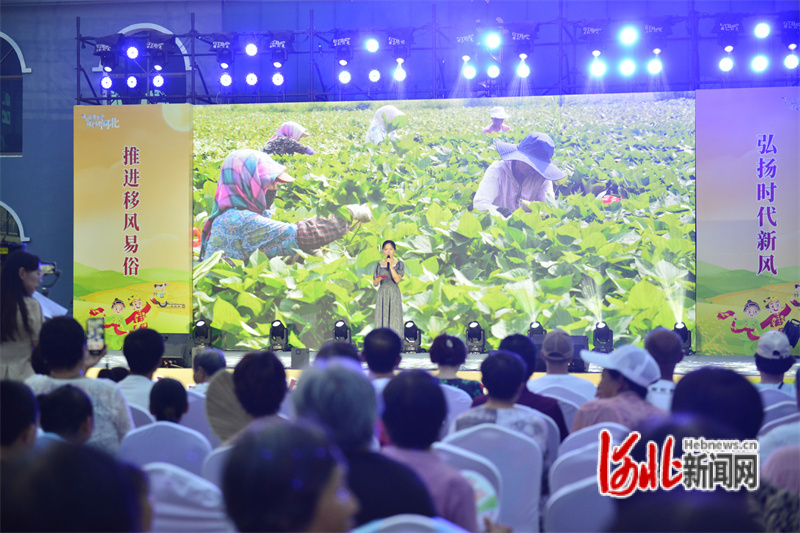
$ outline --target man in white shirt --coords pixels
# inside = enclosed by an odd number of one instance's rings
[[[518,145],[497,140],[495,146],[502,160],[492,163],[486,171],[473,200],[473,208],[477,211],[492,211],[507,217],[518,208],[530,211],[521,201],[543,201],[554,196],[552,181],[556,181],[565,177],[565,173],[551,163],[555,148],[552,140],[546,133],[534,132],[521,141]]]
[[[541,355],[545,362],[547,375],[527,381],[527,387],[531,392],[539,393],[547,387],[558,386],[572,390],[589,400],[595,398],[596,386],[590,381],[568,373],[568,367],[573,355],[573,344],[568,334],[560,329],[554,329],[547,333],[541,347]]]
[[[123,353],[128,363],[131,374],[118,383],[119,388],[128,403],[135,405],[149,412],[150,392],[154,384],[153,377],[156,370],[160,365],[164,351],[164,340],[160,333],[152,329],[142,328],[131,332],[126,336],[123,346]]]
[[[226,361],[222,351],[214,348],[209,348],[202,351],[195,356],[193,360],[193,378],[196,384],[191,390],[197,393],[206,394],[210,380],[215,373],[226,368]]]
[[[372,331],[365,337],[362,358],[367,363],[369,370],[369,376],[377,395],[380,413],[383,405],[382,396],[383,390],[394,375],[395,369],[399,366],[401,359],[402,342],[399,336],[392,330],[388,328],[379,328]]]
[[[644,346],[647,352],[657,361],[662,377],[648,387],[647,401],[666,411],[670,411],[675,387],[674,378],[675,365],[683,359],[682,341],[676,332],[659,327],[646,335]]]
[[[782,332],[775,330],[764,332],[760,337],[755,357],[756,366],[761,376],[761,382],[754,385],[760,390],[769,389],[777,389],[794,399],[796,395],[794,388],[783,382],[784,374],[795,364],[791,352],[792,348],[786,335]]]
[[[780,425],[758,438],[760,462],[763,466],[771,454],[780,447],[796,445],[800,442],[800,419]],[[800,368],[798,368],[795,377],[795,383],[794,390],[797,396],[800,396],[797,392],[800,387]],[[800,402],[798,402],[798,409],[800,412]]]

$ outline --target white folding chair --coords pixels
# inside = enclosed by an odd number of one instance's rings
[[[549,468],[559,455],[559,446],[561,442],[560,430],[554,420],[549,416],[542,412],[527,406],[515,403],[515,407],[526,411],[542,419],[548,427],[547,440],[548,451],[542,450],[545,457],[545,468]]]
[[[229,454],[233,448],[233,446],[223,446],[212,451],[205,459],[202,466],[202,476],[207,480],[221,487],[223,470]]]
[[[499,521],[511,527],[514,531],[539,532],[539,504],[543,471],[543,454],[538,444],[532,439],[518,432],[493,424],[481,424],[449,435],[444,439],[444,443],[460,447],[484,457],[493,463],[501,474],[501,492],[503,500],[499,517]]]
[[[150,496],[154,501],[152,531],[163,532],[232,532],[236,530],[226,517],[223,497],[219,488],[208,481],[179,467],[166,463],[156,462],[145,465],[143,468],[148,475],[150,488]]]
[[[181,419],[180,424],[199,432],[206,437],[211,445],[212,449],[217,447],[221,444],[220,440],[210,427],[205,407],[205,395],[191,390],[187,390],[187,397],[189,408]]]
[[[591,443],[599,443],[599,434],[602,429],[607,429],[611,432],[613,443],[621,443],[630,433],[630,429],[620,424],[612,422],[604,422],[583,428],[571,434],[561,442],[559,449],[559,455],[567,453]]]
[[[490,483],[494,490],[498,504],[497,510],[498,514],[497,516],[491,517],[494,522],[499,515],[499,511],[502,506],[502,477],[498,469],[491,461],[484,457],[460,447],[442,442],[438,442],[433,445],[433,452],[443,459],[446,463],[460,471],[470,471],[478,473],[482,476]],[[481,515],[481,509],[477,510]],[[478,493],[475,498],[479,498]]]
[[[447,433],[452,424],[459,415],[471,409],[472,399],[470,395],[464,391],[456,387],[444,384],[439,384],[444,394],[447,406],[447,417],[442,427],[441,438]]]
[[[782,425],[789,423],[800,422],[800,412],[796,412],[796,413],[773,420],[767,423],[762,425],[761,429],[758,435],[760,437],[764,436],[772,430]]]
[[[588,401],[592,400],[594,398],[589,398],[573,390],[557,385],[551,385],[553,386],[546,387],[537,392],[537,394],[561,400],[561,399],[569,401],[573,403],[579,407]]]
[[[760,389],[759,391],[765,409],[770,406],[778,403],[782,403],[788,401],[795,402],[795,397],[790,394],[777,389]]]
[[[128,403],[132,415],[134,426],[135,428],[139,428],[152,423],[156,421],[154,416],[150,413],[144,409],[136,405]]]
[[[597,479],[597,472],[599,452],[599,443],[593,443],[569,452],[560,456],[552,466],[549,472],[549,486],[551,494],[555,494],[560,489],[570,484],[589,478]]]
[[[769,406],[764,409],[764,418],[762,423],[762,427],[767,424],[782,418],[790,416],[798,413],[798,407],[796,402],[792,401],[785,401],[783,402],[775,403]]]
[[[146,426],[132,430],[121,441],[118,455],[120,459],[129,461],[140,466],[155,462],[164,462],[178,466],[200,476],[203,462],[205,458],[211,451],[211,447],[208,441],[203,435],[196,431],[171,422],[156,422]]]
[[[558,402],[560,408],[565,421],[565,424],[568,430],[572,427],[575,415],[580,407],[575,403],[569,400],[561,398],[555,398]]]
[[[373,521],[363,525],[353,530],[352,533],[407,533],[411,532],[418,533],[466,533],[466,530],[441,517],[437,517],[433,518],[420,515],[408,514],[401,514]]]
[[[595,478],[590,478],[565,486],[551,496],[545,507],[544,514],[544,530],[548,533],[571,533],[575,532],[598,533],[605,531],[614,519],[616,511],[615,503],[613,497],[601,495]]]

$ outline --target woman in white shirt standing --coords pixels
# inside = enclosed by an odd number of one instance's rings
[[[23,251],[17,251],[8,256],[3,265],[0,282],[0,379],[24,380],[34,374],[31,362],[32,351],[37,343],[43,319],[40,305],[32,296],[41,282],[42,277],[39,257]]]

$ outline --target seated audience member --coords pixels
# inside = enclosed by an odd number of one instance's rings
[[[335,444],[342,450],[349,463],[348,481],[351,489],[361,503],[361,509],[355,518],[358,526],[374,520],[400,514],[413,514],[436,517],[436,511],[425,484],[411,469],[381,454],[370,451],[377,414],[377,406],[374,390],[369,380],[356,362],[346,359],[325,368],[315,367],[305,369],[292,395],[295,411],[299,419],[306,419],[326,427]]]
[[[705,367],[688,373],[676,384],[671,411],[675,414],[685,413],[698,415],[725,426],[734,432],[735,438],[742,439],[756,439],[763,421],[763,403],[757,389],[745,378],[734,371],[725,368]]]
[[[434,339],[429,351],[431,362],[438,365],[438,372],[437,377],[440,383],[458,388],[469,394],[473,400],[483,394],[480,384],[475,381],[458,378],[457,373],[466,360],[467,354],[466,346],[459,338],[448,335],[440,335]]]
[[[782,488],[786,489],[795,494],[800,495],[800,444],[782,446],[773,452],[770,456],[768,460],[762,463],[761,476],[761,480],[765,481]]]
[[[38,407],[36,399],[30,388],[25,383],[9,380],[1,380],[0,385],[0,458],[4,461],[21,456],[32,450],[37,440],[37,429]]]
[[[399,336],[392,330],[388,328],[378,328],[367,334],[364,341],[364,347],[362,353],[363,360],[367,363],[369,370],[369,376],[378,396],[382,393],[384,388],[393,377],[395,369],[399,366],[401,359],[402,342]]]
[[[682,342],[678,334],[662,327],[658,327],[646,336],[644,345],[645,349],[655,360],[660,370],[660,379],[648,387],[647,401],[666,411],[670,410],[675,385],[674,380],[674,373],[675,367],[683,358]]]
[[[143,531],[148,527],[147,496],[142,494],[143,474],[135,467],[121,463],[105,453],[90,447],[56,444],[46,450],[33,461],[16,469],[11,480],[2,479],[4,488],[13,486],[13,490],[3,491],[3,530],[8,531],[78,531],[82,532]]]
[[[102,378],[109,379],[114,382],[118,383],[130,375],[130,371],[127,367],[119,366],[117,367],[107,368],[103,368],[98,371],[97,378]]]
[[[286,376],[284,367],[273,351],[260,351],[246,354],[235,367],[233,374],[234,391],[237,399],[252,420],[246,427],[225,444],[233,444],[241,437],[243,433],[255,431],[277,424],[282,424],[288,421],[279,415],[278,411],[287,391]]]
[[[348,532],[354,524],[354,518],[359,510],[359,503],[348,488],[346,463],[338,449],[330,443],[321,430],[293,423],[269,427],[243,435],[231,452],[223,472],[222,489],[228,514],[238,531],[305,532]]]
[[[93,408],[95,428],[87,444],[116,455],[121,440],[133,426],[129,408],[117,384],[105,379],[90,379],[83,376],[88,354],[84,331],[80,324],[71,317],[61,316],[50,319],[43,325],[40,335],[40,346],[41,352],[51,371],[51,376],[37,375],[33,376],[26,381],[35,394],[46,394],[63,385],[70,384],[83,390],[91,399]]]
[[[149,409],[150,413],[155,417],[156,421],[172,422],[176,424],[180,423],[181,418],[188,411],[188,403],[186,390],[180,381],[170,378],[162,378],[155,383],[151,390],[150,396]]]
[[[759,390],[774,389],[781,391],[792,397],[796,397],[795,390],[783,381],[784,375],[794,364],[794,359],[791,354],[791,346],[786,335],[781,331],[772,330],[764,333],[760,336],[755,357],[756,366],[760,373],[761,381],[755,385]]]
[[[588,399],[594,398],[596,393],[596,386],[589,380],[569,374],[568,368],[573,356],[574,347],[570,337],[566,332],[560,329],[554,329],[547,333],[542,343],[541,355],[545,363],[546,375],[541,377],[529,380],[527,384],[527,389],[532,392],[539,393],[547,387],[557,386],[566,388],[574,391]]]
[[[349,342],[339,341],[331,341],[324,344],[317,353],[315,357],[315,362],[328,359],[334,357],[347,357],[352,359],[360,364],[361,362],[356,346]]]
[[[658,380],[661,374],[657,364],[652,356],[644,349],[631,345],[625,345],[608,354],[598,353],[585,350],[580,351],[583,361],[603,367],[601,380],[597,388],[597,399],[586,403],[577,411],[573,423],[572,432],[602,422],[615,422],[632,429],[652,417],[665,417],[668,413],[645,400],[648,386]]]
[[[202,394],[206,394],[209,382],[215,373],[226,368],[226,360],[221,350],[213,348],[209,348],[202,351],[193,358],[193,378],[196,385],[191,389],[195,392]]]
[[[782,424],[763,435],[759,437],[759,454],[762,466],[768,459],[773,451],[783,446],[794,445],[800,443],[800,420],[795,421]],[[800,388],[800,367],[795,373],[795,392]],[[800,412],[800,394],[796,394],[797,398],[798,409]]]
[[[524,386],[514,403],[532,408],[550,417],[557,425],[561,440],[565,439],[569,432],[563,414],[557,400],[530,391]],[[499,349],[516,354],[521,358],[525,366],[525,382],[529,381],[535,370],[538,350],[535,344],[529,337],[519,334],[512,334],[501,341]],[[482,395],[474,400],[472,406],[476,407],[484,404],[487,400],[488,396]]]
[[[485,403],[458,416],[454,423],[454,430],[459,431],[481,424],[492,423],[520,433],[534,440],[542,450],[545,472],[549,466],[556,451],[548,448],[548,431],[547,422],[535,414],[514,406],[527,381],[528,373],[525,363],[516,353],[500,350],[489,355],[481,364],[482,382],[488,393],[488,398]]]
[[[433,499],[440,516],[469,531],[477,532],[475,496],[472,487],[459,471],[448,465],[430,449],[437,439],[447,415],[447,407],[444,395],[434,377],[420,369],[399,373],[386,386],[383,392],[385,408],[382,419],[393,445],[381,450],[386,456],[410,467],[425,483]]]
[[[67,384],[37,398],[40,410],[40,426],[44,433],[39,438],[37,442],[37,449],[42,450],[57,442],[79,445],[85,444],[91,437],[94,427],[93,409],[91,400],[84,391],[71,385]]]
[[[145,410],[149,410],[150,392],[154,384],[153,375],[161,363],[164,350],[164,341],[162,335],[155,330],[147,328],[141,328],[128,333],[123,343],[123,353],[128,363],[131,374],[119,382],[119,387],[127,402]]]

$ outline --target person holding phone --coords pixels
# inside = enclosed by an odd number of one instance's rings
[[[40,305],[32,296],[41,283],[42,277],[40,261],[38,257],[24,251],[16,251],[8,256],[3,265],[0,277],[0,379],[8,379],[21,381],[33,375],[34,371],[31,362],[33,349],[38,343],[43,317]]]
[[[398,286],[404,275],[405,268],[403,262],[395,257],[396,251],[396,244],[391,240],[386,240],[381,247],[384,258],[376,265],[372,284],[378,288],[374,320],[375,328],[389,328],[393,330],[402,338],[403,330],[402,296]]]

